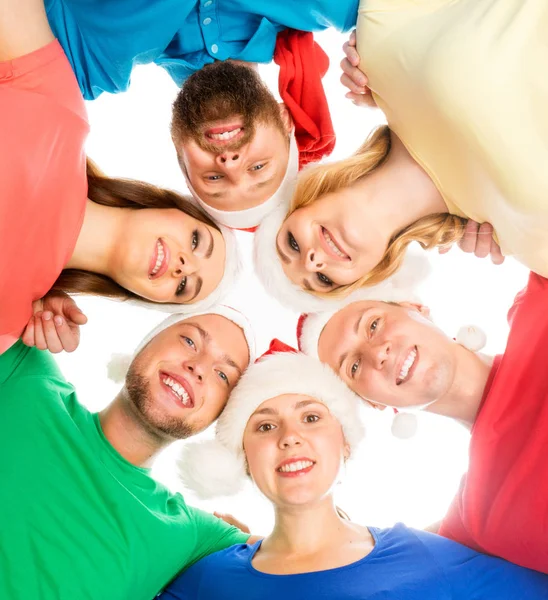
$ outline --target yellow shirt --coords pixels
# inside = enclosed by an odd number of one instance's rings
[[[367,75],[378,105],[385,113],[389,125],[436,184],[452,213],[493,224],[504,254],[513,256],[541,275],[548,276],[548,0],[361,0],[357,28],[357,48],[361,58],[360,67]]]

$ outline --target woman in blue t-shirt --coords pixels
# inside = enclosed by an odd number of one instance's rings
[[[180,464],[185,483],[204,496],[227,494],[237,490],[239,482],[249,475],[263,494],[272,502],[276,515],[274,529],[268,537],[252,545],[237,545],[204,558],[178,577],[160,596],[163,600],[227,600],[235,598],[275,600],[336,598],[340,600],[393,598],[399,600],[491,599],[504,600],[548,598],[548,576],[519,567],[500,559],[483,555],[447,539],[399,524],[387,529],[365,527],[341,518],[335,504],[333,491],[343,466],[363,434],[357,409],[360,402],[335,375],[314,359],[300,354],[284,353],[263,358],[243,375],[217,425],[217,440],[188,445]]]

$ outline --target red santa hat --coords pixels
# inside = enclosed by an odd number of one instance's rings
[[[334,148],[336,139],[322,80],[329,66],[329,60],[326,54],[314,40],[312,33],[287,29],[278,34],[274,56],[274,61],[280,66],[279,81],[279,93],[293,119],[294,129],[290,135],[288,163],[283,181],[273,195],[260,205],[248,209],[231,211],[214,209],[201,199],[192,185],[187,171],[183,164],[183,172],[189,189],[196,202],[217,222],[229,228],[250,231],[254,231],[264,218],[279,207],[287,210],[295,188],[298,171],[305,165],[330,154]]]
[[[133,360],[149,342],[164,330],[182,321],[195,317],[208,314],[217,315],[224,317],[231,321],[242,329],[247,343],[250,357],[250,365],[254,362],[256,354],[255,351],[255,336],[251,324],[245,315],[239,311],[231,307],[224,305],[216,305],[204,311],[196,311],[192,313],[178,313],[170,315],[150,331],[141,341],[136,348],[133,354],[113,354],[107,366],[108,377],[114,382],[119,383],[124,381],[128,370]]]
[[[249,418],[263,402],[284,394],[299,394],[311,397],[325,404],[336,419],[341,423],[347,443],[353,451],[364,436],[364,429],[359,412],[360,400],[327,366],[274,339],[268,352],[246,371],[231,394],[225,409],[217,421],[214,440],[186,443],[178,460],[178,470],[184,485],[202,498],[234,494],[241,490],[247,479],[245,455],[243,449],[243,435]]]

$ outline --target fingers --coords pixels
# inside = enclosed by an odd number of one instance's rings
[[[451,250],[452,246],[453,245],[448,245],[450,246],[442,246],[438,247],[438,253],[441,254],[445,254],[449,252]]]
[[[58,353],[63,350],[63,346],[58,334],[53,314],[46,310],[42,315],[41,321],[42,323],[42,327],[37,327],[36,332],[43,336],[44,342],[48,350],[53,353]],[[37,344],[37,348],[44,349],[40,346]]]
[[[250,532],[249,528],[238,520],[231,514],[225,513],[214,512],[213,514],[218,518],[222,519],[224,521],[228,524],[236,527],[245,533],[249,534]]]
[[[55,329],[62,348],[58,351],[64,350],[67,352],[73,352],[78,347],[80,339],[79,325],[70,325],[61,315],[56,315],[54,318]],[[87,322],[85,315],[81,314],[84,319],[83,323]],[[54,352],[51,348],[50,351]]]
[[[473,220],[469,220],[466,225],[464,234],[458,244],[461,249],[465,252],[470,253],[475,251],[477,235],[479,228],[479,224]]]
[[[492,226],[488,223],[482,223],[479,228],[474,252],[476,256],[480,258],[484,258],[488,256],[490,252],[491,248],[491,244],[493,232]]]
[[[48,350],[52,353],[58,353],[64,350],[68,352],[72,352],[78,347],[80,338],[79,329],[79,325],[70,326],[66,319],[59,315],[53,315],[49,310],[43,313],[39,313],[32,318],[25,330],[22,340],[27,346],[35,346],[41,350]]]
[[[358,94],[350,92],[345,95],[345,97],[351,100],[356,106],[373,108],[377,106],[371,94],[370,93]]]
[[[37,348],[41,350],[47,349],[47,345],[44,330],[43,324],[42,313],[37,313],[34,318],[34,343]]]
[[[491,241],[491,246],[490,250],[491,258],[492,262],[496,265],[500,265],[504,262],[505,258],[502,253],[499,245],[498,245],[493,238]]]
[[[343,73],[340,78],[340,81],[343,86],[347,88],[352,92],[358,94],[363,94],[368,92],[367,86],[358,84],[355,79],[346,73]]]
[[[358,53],[356,49],[356,35],[354,30],[351,34],[349,40],[343,44],[343,50],[350,64],[355,67],[359,64],[359,57]]]
[[[345,58],[341,61],[340,66],[344,74],[345,74],[353,81],[355,85],[362,87],[367,86],[368,82],[367,76],[356,66],[352,64],[348,58]]]
[[[66,311],[66,317],[76,325],[83,325],[87,323],[87,317],[75,304]]]
[[[21,338],[22,342],[26,345],[32,347],[35,345],[34,340],[34,316],[32,316],[29,321],[27,325]]]

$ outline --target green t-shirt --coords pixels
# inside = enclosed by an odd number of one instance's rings
[[[182,569],[206,555],[237,543],[244,543],[248,536],[207,513],[187,506],[181,494],[174,494],[149,476],[148,470],[133,466],[114,450],[102,433],[98,416],[87,411],[78,401],[73,387],[65,381],[50,353],[28,348],[19,341],[0,358],[0,598],[14,600],[150,600]]]

